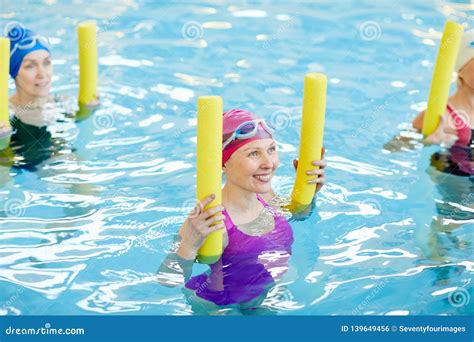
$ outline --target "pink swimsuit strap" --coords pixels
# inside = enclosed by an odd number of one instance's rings
[[[469,126],[458,113],[456,113],[454,109],[448,104],[447,109],[453,120],[454,121],[457,132],[458,139],[455,143],[455,145],[468,146],[470,146],[471,138],[471,129]]]

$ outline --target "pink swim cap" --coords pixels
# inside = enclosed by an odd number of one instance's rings
[[[228,139],[241,124],[248,121],[258,120],[262,118],[248,111],[240,109],[232,109],[223,113],[223,142]],[[264,129],[261,124],[259,124],[256,135],[247,139],[237,139],[233,140],[230,144],[226,146],[222,153],[222,167],[235,151],[247,144],[255,140],[273,138],[271,134]]]

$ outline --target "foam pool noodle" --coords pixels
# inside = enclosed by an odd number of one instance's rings
[[[200,202],[206,197],[215,193],[215,199],[208,205],[203,210],[214,207],[222,203],[221,197],[222,181],[222,139],[223,121],[222,117],[223,109],[223,102],[221,97],[217,96],[202,96],[198,98],[197,107],[197,177],[197,189],[196,191],[197,201]],[[210,234],[198,252],[198,261],[202,263],[211,264],[217,262],[222,254],[223,242],[223,231],[219,230]]]
[[[10,39],[1,37],[0,40],[0,122],[8,129],[10,129],[9,109],[8,86],[9,71],[10,55]],[[0,134],[0,151],[8,146],[9,146],[10,138],[10,131],[5,134]]]
[[[307,181],[315,177],[306,175],[306,171],[315,168],[312,164],[312,160],[320,160],[322,156],[322,152],[324,128],[326,101],[327,83],[327,79],[325,75],[320,73],[310,73],[305,76],[304,85],[303,104],[302,121],[298,165],[289,208],[293,212],[298,212],[305,209],[311,203],[315,193],[316,188],[316,184],[308,184]]]
[[[425,137],[435,132],[439,124],[441,116],[445,113],[449,95],[449,90],[451,82],[451,78],[454,68],[463,32],[463,26],[451,21],[447,21],[445,25],[433,73],[429,95],[428,104],[424,118],[422,132]]]
[[[79,24],[77,28],[78,36],[79,60],[79,96],[78,94],[79,103],[85,105],[93,103],[97,100],[97,90],[98,68],[97,34],[96,29],[96,23],[92,21],[87,21]]]

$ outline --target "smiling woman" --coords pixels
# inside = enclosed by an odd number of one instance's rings
[[[273,130],[263,119],[248,111],[236,109],[223,113],[223,134],[222,167],[226,180],[222,193],[223,207],[217,206],[207,210],[202,210],[214,199],[212,195],[204,199],[183,224],[180,230],[180,242],[175,256],[171,254],[165,260],[159,270],[159,277],[164,285],[172,285],[165,280],[170,278],[169,273],[183,273],[185,282],[185,288],[191,291],[192,302],[207,310],[213,310],[215,306],[230,306],[244,313],[252,311],[262,302],[270,288],[287,270],[293,242],[293,231],[281,208],[277,203],[281,203],[272,188],[272,179],[280,163],[276,142],[273,137]],[[192,267],[199,249],[209,234],[220,229],[224,229],[223,254],[216,263],[210,264],[210,272],[191,277]],[[307,183],[318,183],[317,191],[324,182],[324,161],[313,161],[314,169],[307,170],[307,174],[314,177]]]
[[[16,92],[10,99],[10,109],[13,114],[15,119],[19,119],[23,123],[38,127],[46,126],[55,122],[54,112],[50,110],[31,110],[36,107],[43,108],[46,104],[54,102],[54,97],[50,95],[51,81],[53,73],[53,68],[49,51],[44,48],[29,52],[23,59],[21,65],[16,75],[14,70],[10,72],[15,81],[16,88]]]
[[[62,138],[51,133],[63,130],[57,126],[75,120],[79,108],[67,97],[50,94],[53,72],[53,65],[48,40],[44,37],[35,33],[18,22],[11,22],[6,26],[7,37],[10,41],[10,61],[9,73],[15,84],[15,93],[10,97],[9,102],[10,121],[12,130],[7,125],[0,123],[0,135],[5,134],[10,136],[10,148],[15,152],[9,154],[13,159],[10,164],[32,170],[43,161],[58,154],[66,145]],[[0,151],[4,156],[7,149]]]
[[[50,94],[53,69],[48,41],[45,37],[38,35],[18,22],[13,22],[6,26],[7,37],[10,41],[10,65],[9,70],[10,76],[14,79],[16,91],[9,101],[10,120],[12,128],[10,148],[15,152],[11,154],[11,165],[33,170],[40,163],[60,150],[63,142],[52,137],[49,127],[64,115],[58,109],[58,104],[64,100]],[[8,133],[10,128],[0,123],[0,134],[3,130]],[[4,149],[2,155],[6,154]]]
[[[10,98],[11,109],[14,113],[16,118],[28,122],[37,126],[41,126],[40,122],[43,121],[36,117],[28,117],[26,111],[18,110],[20,106],[32,106],[35,102],[43,100],[49,96],[52,75],[53,71],[49,49],[49,45],[47,39],[36,34],[19,23],[14,22],[6,27],[7,37],[10,41],[10,63],[9,72],[11,77],[15,80],[16,90],[15,94]],[[0,131],[7,130],[7,127],[0,126]]]
[[[51,60],[48,41],[43,37],[26,28],[19,24],[14,24],[8,31],[8,37],[11,41],[10,60],[10,75],[15,80],[16,88],[16,92],[12,98],[13,102],[18,105],[24,105],[29,103],[38,98],[45,97],[49,95],[53,70]]]
[[[51,56],[47,50],[37,50],[29,53],[23,60],[22,65],[15,79],[16,89],[16,93],[11,99],[17,104],[26,104],[32,101],[36,98],[48,96],[50,91],[53,69],[51,61]]]

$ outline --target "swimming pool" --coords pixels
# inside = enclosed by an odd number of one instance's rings
[[[181,288],[166,288],[156,282],[156,271],[172,244],[173,238],[194,200],[196,100],[199,95],[221,95],[226,108],[242,107],[258,113],[274,124],[282,163],[274,184],[281,194],[290,193],[294,172],[291,161],[297,154],[304,73],[317,70],[329,75],[325,138],[328,183],[318,195],[317,210],[308,220],[292,223],[295,241],[288,271],[262,304],[268,313],[295,315],[472,314],[473,234],[473,182],[466,177],[439,174],[430,165],[430,156],[440,148],[430,147],[391,153],[382,147],[426,105],[432,67],[443,25],[447,18],[472,24],[474,9],[465,2],[388,1],[375,5],[369,1],[289,5],[281,2],[242,2],[237,5],[225,2],[158,4],[153,2],[124,0],[115,2],[102,2],[82,8],[80,0],[67,4],[53,1],[2,3],[0,28],[13,19],[21,21],[50,38],[55,67],[54,92],[74,96],[77,92],[78,74],[75,33],[77,22],[92,18],[98,21],[101,108],[93,116],[74,125],[66,125],[55,132],[68,142],[63,154],[46,161],[35,172],[0,167],[2,207],[0,211],[0,314],[195,314]],[[444,217],[462,225],[448,229],[431,224],[439,206],[445,208]]]

